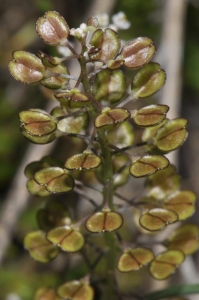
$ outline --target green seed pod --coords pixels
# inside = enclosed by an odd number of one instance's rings
[[[51,68],[48,68],[48,70],[46,70],[45,77],[40,83],[44,86],[50,89],[64,89],[67,87],[69,80],[68,78],[62,77],[58,75],[53,75],[53,73],[56,73],[62,75],[62,74],[69,75],[69,71],[68,70],[63,64],[60,64]],[[51,74],[52,71],[52,76]]]
[[[14,51],[13,54],[13,59],[9,64],[9,69],[12,76],[17,80],[23,83],[30,84],[36,84],[42,81],[43,77],[44,79],[45,68],[42,63],[40,59],[33,54],[30,53],[25,51]]]
[[[29,110],[20,112],[19,116],[22,124],[23,129],[30,135],[34,136],[38,136],[40,137],[44,135],[47,135],[54,132],[57,128],[57,124],[56,123],[50,115],[44,111],[39,109],[31,109]]]
[[[44,185],[49,192],[58,194],[59,193],[63,193],[68,192],[72,190],[74,186],[74,182],[73,178],[69,175],[67,171],[61,168],[57,167],[50,167],[41,170],[35,173],[34,178],[37,183],[41,185]]]
[[[185,258],[184,253],[178,250],[170,250],[162,253],[161,253],[155,257],[155,258],[151,263],[149,269],[151,275],[157,280],[163,280],[167,278],[174,273],[177,267],[184,261]]]
[[[87,284],[82,281],[75,280],[66,283],[60,286],[57,290],[57,295],[64,299],[77,300],[93,300],[94,298],[94,291],[92,287],[88,284]]]
[[[166,75],[165,71],[161,69],[159,64],[155,63],[149,63],[139,70],[134,79],[132,83],[132,87],[133,97],[136,98],[142,98],[147,97],[152,95],[162,88],[166,81]]]
[[[154,126],[162,123],[166,117],[166,113],[168,112],[169,108],[167,105],[150,105],[145,107],[144,107],[134,112],[134,114],[132,117],[133,120],[136,125],[140,127]]]
[[[167,241],[167,246],[169,250],[172,249],[177,249],[182,251],[185,255],[189,255],[195,252],[199,249],[199,228],[197,225],[193,224],[186,224],[181,226],[173,232]]]
[[[82,93],[77,89],[73,89],[63,92],[56,93],[55,95],[54,95],[57,100],[63,105],[66,107],[68,107],[71,109],[76,108],[80,108],[83,106],[84,106],[89,103],[90,100],[89,99],[86,95]]]
[[[168,152],[174,150],[178,148],[183,144],[186,139],[188,134],[186,129],[188,122],[186,119],[178,118],[177,119],[171,120],[170,120],[163,126],[158,130],[155,137],[155,141],[156,147],[160,150],[164,152]]]
[[[95,17],[90,17],[87,21],[87,26],[88,26],[90,31],[94,30],[92,29],[96,30],[97,26],[98,28],[99,23],[98,19]]]
[[[93,233],[98,233],[108,231],[106,232],[110,232],[118,229],[122,226],[123,222],[123,220],[122,216],[118,213],[113,211],[107,210],[103,210],[102,212],[98,212],[89,217],[86,222],[86,226],[87,230]]]
[[[61,63],[61,59],[57,57],[53,57],[48,55],[41,51],[38,51],[37,54],[38,56],[41,60],[43,65],[48,68],[52,68],[60,64]]]
[[[27,189],[29,192],[31,194],[35,196],[42,197],[46,197],[50,195],[51,194],[50,192],[46,190],[45,186],[42,186],[37,183],[33,178],[32,178],[28,180],[26,185]]]
[[[82,234],[78,231],[69,226],[63,226],[61,227],[57,227],[51,230],[47,233],[47,239],[52,243],[55,245],[59,246],[63,251],[72,252],[76,252],[80,250],[84,245],[84,238]]]
[[[151,262],[154,258],[154,254],[153,253],[150,249],[144,248],[136,248],[128,250],[120,256],[117,267],[120,272],[126,272],[135,271],[140,269],[145,265],[146,265]]]
[[[120,56],[121,59],[124,59],[124,66],[128,68],[133,69],[139,68],[143,66],[149,62],[155,54],[156,50],[152,40],[148,38],[144,37],[139,37],[139,38],[132,40],[129,42],[122,48]]]
[[[69,29],[68,25],[63,17],[58,13],[54,11],[47,11],[44,16],[39,18],[36,24],[36,30],[39,36],[48,44],[52,45],[56,45],[60,44],[61,45],[66,43],[69,33]]]
[[[164,201],[164,208],[171,210],[177,213],[180,221],[184,220],[190,217],[195,211],[196,194],[191,191],[175,191],[177,192],[173,193],[167,197]]]
[[[95,53],[90,53],[89,55],[91,59],[100,59],[106,61],[115,58],[115,57],[118,52],[120,48],[120,41],[117,34],[113,29],[108,28],[103,31],[102,29],[97,29],[93,34],[90,41],[90,45],[95,49],[96,49]]]
[[[158,208],[154,208],[141,215],[139,222],[142,227],[147,230],[152,231],[156,231],[161,230],[167,226],[168,225],[176,222],[180,219],[178,219],[178,215],[173,211],[166,209]]]
[[[110,144],[114,144],[116,147],[121,148],[127,147],[132,145],[134,140],[134,133],[132,125],[127,121],[125,121],[117,126],[116,128],[112,129],[107,132],[107,138]]]
[[[130,117],[130,113],[128,110],[121,108],[109,109],[111,108],[104,108],[101,114],[96,117],[94,121],[94,124],[96,128],[100,128],[109,129],[114,127],[118,124],[123,122],[129,118]]]
[[[160,155],[149,155],[145,156],[142,156],[144,157],[138,159],[132,163],[129,170],[131,175],[132,175],[135,177],[141,177],[150,175],[158,171],[159,170],[166,168],[169,164],[169,160],[165,157]]]
[[[173,165],[169,165],[168,167],[164,169],[159,171],[156,173],[149,176],[146,181],[146,186],[148,190],[147,195],[155,198],[158,199],[164,199],[173,192],[178,190],[180,187],[181,179],[179,175],[178,175],[174,166]]]
[[[24,241],[24,247],[28,250],[31,257],[40,262],[45,263],[46,263],[52,260],[57,256],[59,252],[59,248],[48,241],[45,236],[45,232],[41,231],[36,231],[29,233],[25,236]]]
[[[67,160],[65,164],[65,168],[71,170],[78,170],[87,171],[92,170],[100,166],[101,162],[101,157],[87,150],[87,151],[82,152],[84,153],[74,155]]]
[[[123,73],[119,70],[110,70],[106,69],[99,72],[96,76],[96,78],[93,87],[93,93],[96,99],[100,101],[104,101],[112,103],[119,101],[125,93],[126,91],[126,81]]]
[[[66,133],[76,134],[78,133],[87,126],[88,122],[88,115],[87,113],[83,113],[83,114],[75,116],[68,117],[63,119],[59,121],[57,125],[57,129],[61,132]],[[51,112],[52,116],[57,117],[67,115],[67,113],[59,107],[55,107]]]

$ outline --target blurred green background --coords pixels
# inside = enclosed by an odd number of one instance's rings
[[[0,209],[3,204],[17,170],[29,144],[20,134],[18,114],[21,110],[36,107],[45,108],[47,101],[42,94],[39,86],[27,86],[15,81],[9,73],[7,66],[12,57],[12,51],[23,49],[35,53],[39,50],[49,53],[53,53],[52,47],[45,45],[35,32],[35,21],[48,10],[55,10],[65,17],[70,27],[77,27],[81,23],[87,21],[82,18],[94,0],[7,0],[0,2],[0,27],[1,31],[0,46],[0,172],[1,189],[0,194]],[[198,158],[199,150],[199,43],[199,1],[188,1],[186,13],[186,19],[184,36],[185,40],[182,71],[183,85],[181,104],[181,116],[189,119],[189,138],[180,152],[179,170],[185,182],[185,186],[198,192],[198,175],[195,170],[199,169],[199,162]],[[32,229],[36,229],[35,212],[43,201],[35,199],[33,204],[33,200],[21,216],[14,233],[0,270],[0,300],[30,300],[35,289],[41,285],[50,285],[54,286],[64,280],[55,274],[61,270],[60,274],[64,276],[64,270],[52,262],[46,266],[33,262],[23,248],[22,241],[24,234]],[[163,8],[166,0],[161,1],[149,0],[117,0],[112,12],[124,11],[132,24],[130,29],[121,33],[122,38],[126,40],[140,36],[146,36],[153,39],[158,48],[161,39]],[[67,274],[67,278],[73,278],[73,274]],[[199,261],[197,256],[195,261]],[[79,270],[80,274],[84,271]]]

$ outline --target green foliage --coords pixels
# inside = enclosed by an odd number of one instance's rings
[[[120,38],[114,30],[109,28],[102,29],[96,18],[91,18],[77,29],[70,29],[64,18],[54,11],[50,11],[38,19],[36,27],[37,32],[44,42],[52,46],[62,45],[73,53],[60,58],[50,56],[40,51],[37,56],[25,51],[15,51],[9,66],[10,71],[16,80],[29,84],[40,84],[51,90],[55,90],[55,97],[59,106],[54,108],[52,112],[46,112],[40,109],[31,109],[20,112],[21,132],[31,142],[38,144],[45,144],[66,135],[82,139],[84,149],[73,155],[65,158],[63,162],[47,157],[26,166],[27,187],[30,193],[36,196],[43,197],[53,194],[68,194],[63,203],[56,200],[47,201],[44,207],[38,210],[37,220],[40,230],[31,232],[25,236],[24,245],[34,259],[43,263],[49,262],[63,252],[79,252],[83,257],[87,265],[87,271],[82,279],[76,278],[59,286],[57,290],[42,287],[35,293],[35,300],[43,300],[42,295],[48,300],[68,299],[79,300],[93,300],[95,296],[94,287],[101,290],[102,299],[117,299],[115,285],[115,270],[117,265],[119,271],[124,272],[136,271],[149,262],[149,272],[156,280],[162,280],[171,275],[184,260],[186,255],[198,251],[198,229],[196,225],[180,228],[167,240],[161,243],[166,249],[154,257],[152,249],[139,246],[126,248],[126,241],[118,231],[123,229],[125,221],[123,215],[125,206],[120,203],[126,202],[129,207],[139,210],[139,224],[140,232],[157,232],[172,224],[186,219],[194,213],[196,196],[192,191],[180,191],[180,178],[175,169],[163,155],[180,147],[186,141],[188,120],[182,118],[169,120],[165,117],[170,107],[166,105],[152,105],[130,110],[124,106],[129,102],[134,103],[157,92],[165,83],[166,75],[159,64],[150,62],[156,51],[153,41],[146,37],[139,37],[129,41],[121,48]],[[129,173],[135,177],[147,177],[142,196],[135,199],[127,199],[116,190],[118,186],[124,185],[129,177]],[[74,192],[81,202],[85,199],[95,206],[93,210],[84,216],[75,215],[71,208],[75,211],[77,207],[72,202]],[[80,66],[80,73],[78,77],[69,74],[64,62],[76,58]],[[101,195],[101,200],[89,197],[83,189],[86,187],[92,188]],[[123,72],[125,68],[132,70],[139,69],[131,83]],[[78,53],[69,43],[70,36],[74,36],[80,44],[81,49]],[[104,272],[97,272],[97,265],[103,258],[106,262]],[[92,242],[92,235],[101,233],[102,241],[96,242]],[[94,249],[96,258],[93,263],[92,255],[86,253],[89,247]],[[93,173],[100,181],[96,187],[92,186]],[[134,132],[138,132],[139,127],[148,127],[139,134],[134,140]],[[71,86],[71,79],[76,81],[75,86]],[[87,171],[92,171],[90,178]],[[105,282],[98,283],[106,277]],[[190,251],[186,250],[191,243]],[[87,67],[92,64],[92,69]],[[119,262],[117,258],[120,252]]]

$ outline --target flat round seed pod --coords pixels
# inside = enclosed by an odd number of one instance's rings
[[[20,129],[23,135],[26,139],[32,143],[37,144],[46,144],[51,142],[56,139],[56,131],[53,132],[49,134],[47,134],[40,136],[36,136],[29,133],[27,131],[24,127],[23,123],[20,127]]]
[[[180,118],[172,120],[169,121],[157,131],[155,138],[156,146],[158,149],[164,152],[168,152],[174,150],[178,148],[183,144],[186,139],[188,134],[187,133],[186,127],[188,123],[189,122],[185,119]]]
[[[72,252],[76,252],[80,250],[83,247],[84,243],[84,238],[82,234],[78,231],[69,226],[61,226],[63,227],[58,227],[54,228],[47,233],[47,239],[52,243],[60,247],[63,251]]]
[[[58,296],[62,297],[61,298],[73,300],[93,300],[94,298],[94,293],[93,288],[89,285],[80,281],[76,280],[72,281],[71,281],[64,284],[59,287],[58,286],[57,292]]]
[[[48,68],[48,69],[47,75],[49,71],[53,73],[57,73],[57,76],[53,75],[49,77],[49,75],[40,82],[41,84],[42,85],[50,89],[66,89],[67,86],[69,81],[69,78],[63,77],[61,77],[62,74],[69,75],[69,72],[65,65],[61,64],[58,65],[50,68]],[[59,75],[60,73],[60,77]]]
[[[43,65],[48,68],[52,68],[60,64],[60,59],[58,57],[54,57],[50,56],[47,54],[41,51],[38,51],[37,54],[38,56],[41,60]]]
[[[106,61],[114,58],[118,52],[120,48],[120,40],[116,32],[110,28],[106,28],[104,31],[101,29],[97,29],[93,34],[90,41],[90,45],[94,47],[95,50],[96,48],[96,52],[92,53],[89,55],[91,59],[100,59]]]
[[[34,178],[38,184],[42,185],[46,185],[52,180],[55,178],[60,176],[64,174],[64,170],[62,168],[56,167],[47,167],[49,168],[45,168],[35,173]]]
[[[47,184],[46,188],[50,193],[57,194],[65,193],[70,191],[73,190],[74,186],[74,181],[72,177],[68,174],[62,174],[62,175],[58,177],[53,179]]]
[[[58,13],[54,11],[47,11],[44,16],[39,18],[36,24],[36,30],[39,36],[48,44],[53,45],[64,44],[64,41],[66,41],[68,37],[69,33],[69,29],[68,25],[63,17]]]
[[[147,230],[152,231],[162,230],[164,228],[168,225],[174,223],[178,221],[178,215],[174,212],[170,210],[166,209],[158,208],[154,208],[141,215],[139,222],[141,226]]]
[[[116,128],[112,129],[107,132],[107,138],[109,142],[110,143],[115,145],[116,147],[121,148],[127,147],[132,145],[134,140],[134,133],[133,128],[129,122],[127,121],[125,121],[117,126]]]
[[[57,93],[54,95],[57,100],[62,104],[67,106],[72,109],[73,108],[79,108],[85,105],[90,101],[88,97],[84,94],[79,91],[80,90],[75,89],[71,89],[71,90],[65,92],[61,92]]]
[[[185,258],[184,253],[178,250],[168,250],[168,251],[161,253],[155,257],[155,258],[151,263],[149,269],[151,275],[157,280],[162,280],[167,278],[174,273],[177,267],[184,261]]]
[[[134,116],[132,118],[135,124],[140,127],[144,127],[157,125],[163,122],[166,117],[166,113],[168,112],[169,108],[167,105],[149,105],[138,110]]]
[[[45,68],[42,63],[40,59],[33,54],[25,51],[14,51],[13,54],[13,59],[9,64],[9,70],[12,76],[17,80],[23,83],[28,84],[36,84],[40,82],[44,77]]]
[[[118,229],[122,226],[123,222],[123,218],[122,217],[119,213],[112,211],[101,211],[103,212],[98,212],[89,217],[86,222],[86,226],[87,230],[93,233],[106,232],[104,231],[110,232]]]
[[[26,185],[27,189],[29,192],[31,194],[35,196],[42,197],[46,197],[50,195],[51,194],[50,192],[46,190],[45,186],[42,186],[37,183],[33,178],[32,178],[28,180]]]
[[[57,125],[57,129],[62,132],[67,133],[75,134],[78,133],[87,126],[88,117],[86,113],[83,114],[75,116],[68,117],[59,121]],[[56,115],[56,110],[58,111],[60,110],[54,109],[52,113]],[[65,114],[60,114],[63,115]]]
[[[73,170],[78,170],[87,171],[92,170],[98,167],[101,163],[101,157],[91,152],[86,152],[86,151],[80,154],[74,155],[67,160],[65,164],[66,169]]]
[[[193,224],[186,224],[181,226],[172,233],[167,242],[167,245],[169,249],[178,249],[182,251],[185,255],[189,255],[195,252],[199,249],[199,228],[197,225]]]
[[[58,247],[57,247],[51,243],[46,239],[46,235],[45,232],[41,231],[36,231],[29,233],[25,236],[24,241],[24,247],[28,250],[31,257],[40,262],[45,263],[49,262],[53,259],[58,255],[59,251]]]
[[[130,113],[128,110],[121,108],[117,108],[113,109],[103,109],[105,110],[101,114],[97,116],[94,122],[96,128],[109,128],[114,127],[118,124],[123,122],[129,118],[130,117]]]
[[[180,221],[184,220],[190,217],[195,211],[196,194],[191,191],[178,191],[173,194],[170,195],[164,202],[164,208],[169,209],[177,213]]]
[[[121,53],[121,58],[124,59],[124,64],[127,68],[134,69],[142,67],[150,61],[154,55],[156,51],[155,47],[152,40],[146,37],[140,37],[138,38],[130,41],[122,48]]]
[[[153,253],[150,249],[138,247],[138,248],[131,249],[122,254],[119,259],[118,264],[117,266],[119,271],[123,272],[127,272],[134,271],[138,270],[149,263],[154,259],[154,255]]]
[[[140,69],[136,75],[132,83],[132,90],[134,98],[142,98],[150,96],[160,90],[165,83],[166,79],[166,75],[165,71],[161,69],[160,65],[156,63],[149,63]]]
[[[110,70],[106,69],[101,71],[96,75],[95,81],[93,87],[93,93],[95,97],[98,101],[104,101],[112,103],[119,101],[125,93],[126,91],[126,81],[123,73],[119,70]]]
[[[140,158],[133,162],[133,164],[131,165],[129,170],[131,175],[132,175],[135,177],[141,177],[150,175],[158,171],[159,170],[166,168],[169,164],[169,160],[165,157],[160,155],[148,155],[141,158]]]
[[[55,131],[57,127],[57,123],[53,121],[51,116],[44,111],[43,110],[35,109],[31,109],[29,110],[20,112],[19,116],[22,123],[23,129],[26,130],[28,134],[35,136],[40,136],[47,135]]]

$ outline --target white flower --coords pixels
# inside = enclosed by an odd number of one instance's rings
[[[127,19],[126,14],[125,16],[124,12],[118,12],[118,13],[112,16],[112,20],[114,24],[118,29],[122,29],[123,30],[128,29],[131,25],[131,24]]]
[[[109,22],[109,17],[107,13],[103,13],[99,14],[95,16],[98,20],[99,24],[100,25],[98,26],[103,28],[108,26]]]
[[[86,33],[88,32],[88,28],[86,24],[84,23],[83,22],[80,26],[80,30],[81,28],[85,34]]]
[[[78,28],[74,29],[76,28],[71,28],[70,31],[70,35],[75,36],[77,38],[78,38],[82,39],[86,37],[86,33],[83,31],[85,30],[80,27]],[[84,28],[83,24],[81,24],[83,28]]]

